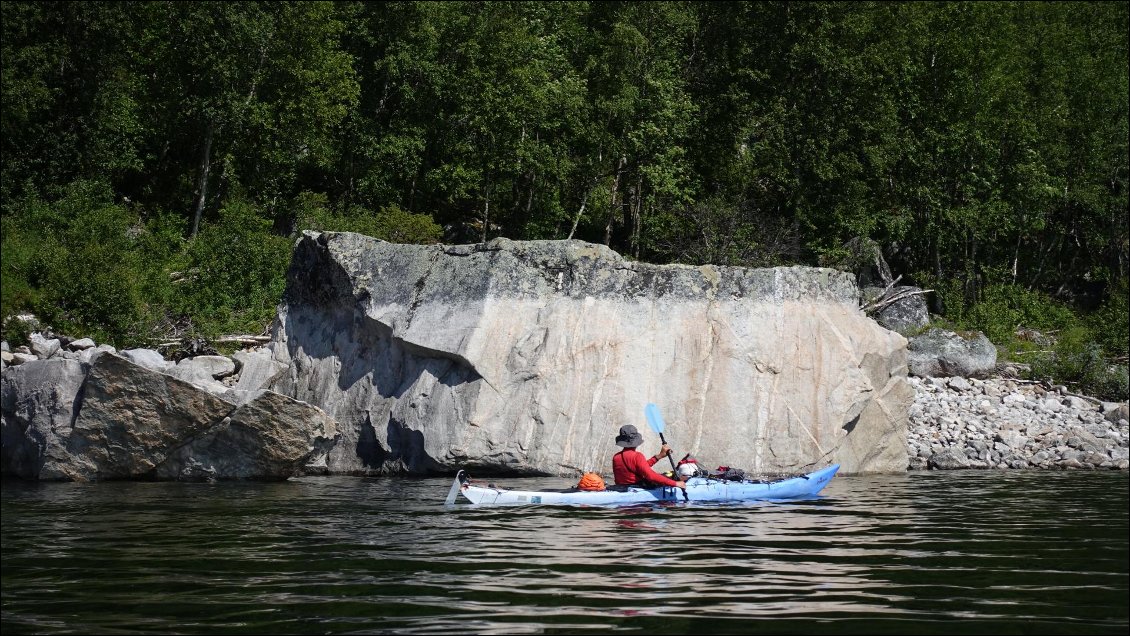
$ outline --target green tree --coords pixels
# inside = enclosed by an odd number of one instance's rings
[[[296,195],[300,171],[327,167],[335,156],[335,131],[356,101],[358,89],[350,55],[341,50],[340,39],[344,27],[331,4],[293,2],[179,3],[145,3],[139,10],[144,11],[149,28],[142,33],[148,63],[140,69],[155,80],[149,85],[165,146],[157,154],[167,160],[181,188],[180,200],[184,200],[185,177],[191,176],[192,214],[190,235],[197,233],[204,209],[229,193],[264,201],[267,215],[273,214],[282,197]]]

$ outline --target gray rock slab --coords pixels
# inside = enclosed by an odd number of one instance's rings
[[[342,437],[326,460],[331,473],[449,472],[455,468],[574,476],[580,469],[608,472],[618,427],[631,422],[646,433],[646,453],[658,448],[658,438],[647,434],[644,405],[657,402],[667,421],[666,438],[679,452],[756,472],[786,472],[834,462],[846,473],[893,472],[906,470],[906,419],[913,395],[906,380],[905,338],[870,321],[858,308],[858,292],[851,274],[828,269],[789,267],[766,269],[650,265],[626,260],[604,246],[575,241],[494,241],[473,246],[395,245],[354,234],[306,232],[296,244],[283,305],[274,326],[272,358],[286,369],[269,388],[322,408],[336,420]]]
[[[269,391],[265,391],[235,410],[217,426],[178,449],[156,469],[158,477],[166,479],[189,480],[256,479],[285,479],[296,474],[320,452],[322,458],[335,441],[336,428],[332,419],[318,408]]]
[[[158,352],[151,349],[140,348],[136,349],[122,350],[121,356],[136,364],[151,370],[159,372],[165,372],[174,366],[173,362],[168,361]]]
[[[93,348],[97,345],[91,338],[82,338],[73,341],[68,344],[68,348],[74,351],[78,351]]]
[[[213,379],[219,380],[235,373],[237,364],[230,358],[217,355],[203,355],[190,358],[185,358],[176,364],[177,368],[187,368]]]
[[[267,387],[286,369],[286,365],[279,362],[274,359],[270,350],[266,349],[259,349],[255,350],[235,352],[231,358],[239,365],[238,380],[234,388],[241,391],[254,391]]]
[[[0,379],[0,439],[0,473],[27,479],[37,478],[44,462],[58,456],[58,452],[72,432],[74,413],[80,400],[79,394],[86,375],[83,365],[76,361],[57,358],[48,360],[34,360],[6,369]]]
[[[61,346],[59,339],[55,338],[48,339],[37,333],[30,334],[30,344],[32,352],[38,357],[42,359],[48,359],[55,355],[60,350]]]
[[[95,480],[140,478],[152,474],[156,466],[164,461],[170,452],[216,425],[234,409],[231,404],[180,380],[134,363],[125,357],[110,353],[102,353],[91,366],[83,389],[83,399],[70,436],[65,440],[59,457],[47,459],[40,474],[40,479],[57,480]]]
[[[934,328],[921,335],[910,338],[907,346],[908,366],[911,374],[922,377],[939,376],[984,377],[993,372],[996,365],[997,351],[994,345],[980,332],[961,334],[950,331]]]
[[[311,462],[322,462],[337,438],[335,423],[319,408],[269,391],[249,392],[238,406],[178,378],[143,367],[118,354],[87,349],[77,356],[97,351],[89,364],[58,357],[32,361],[6,370],[0,378],[0,432],[3,438],[2,465],[3,474],[42,480],[175,479],[283,479],[300,472]]]

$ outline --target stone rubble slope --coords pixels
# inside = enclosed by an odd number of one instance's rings
[[[999,378],[979,379],[929,377],[921,378],[912,376],[908,379],[915,390],[915,399],[909,415],[908,439],[909,469],[1011,468],[1016,469],[1128,469],[1130,465],[1130,427],[1127,404],[1106,402],[1046,390],[1043,386]]]

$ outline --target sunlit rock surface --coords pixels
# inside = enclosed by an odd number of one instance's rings
[[[852,275],[828,269],[657,266],[627,261],[608,248],[579,241],[517,242],[501,239],[478,245],[424,246],[391,244],[355,234],[306,232],[298,242],[271,345],[275,361],[286,368],[271,384],[273,390],[321,407],[336,420],[341,438],[327,456],[327,470],[340,473],[448,471],[456,467],[528,474],[574,474],[585,469],[608,472],[618,427],[634,423],[645,435],[644,453],[658,450],[658,436],[650,431],[642,414],[648,401],[658,404],[666,420],[665,435],[677,454],[692,453],[704,464],[738,466],[753,472],[785,472],[839,463],[845,473],[905,471],[907,465],[906,426],[913,395],[906,377],[906,339],[863,316]]]

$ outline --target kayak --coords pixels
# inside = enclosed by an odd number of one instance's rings
[[[632,486],[611,486],[601,491],[587,491],[576,489],[525,491],[474,483],[463,470],[458,471],[446,502],[453,505],[459,492],[472,503],[478,505],[614,505],[665,502],[783,500],[810,497],[819,493],[832,479],[840,466],[836,464],[810,473],[769,481],[732,481],[709,477],[692,477],[687,482],[686,492],[674,487],[647,488]]]

